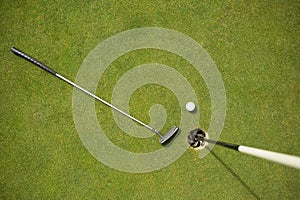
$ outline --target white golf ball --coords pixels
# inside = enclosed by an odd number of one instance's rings
[[[189,102],[186,104],[186,108],[189,112],[193,112],[194,111],[196,107],[194,103],[193,102]]]

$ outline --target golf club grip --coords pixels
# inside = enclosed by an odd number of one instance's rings
[[[23,52],[19,50],[14,47],[12,47],[11,50],[13,53],[17,55],[34,64],[44,70],[55,76],[56,76],[56,72],[50,68],[46,66],[40,62],[33,58]]]

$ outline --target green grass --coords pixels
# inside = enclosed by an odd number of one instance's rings
[[[192,37],[204,47],[215,61],[222,75],[226,90],[227,102],[227,111],[225,124],[220,140],[296,155],[300,156],[299,136],[300,91],[299,50],[299,14],[300,4],[296,1],[171,1],[48,1],[12,1],[2,0],[1,5],[0,32],[1,51],[0,74],[0,199],[257,199],[299,199],[300,174],[297,170],[218,147],[203,159],[198,159],[198,153],[188,149],[183,156],[171,165],[157,171],[141,174],[124,173],[107,167],[93,158],[80,141],[73,121],[72,110],[72,88],[12,54],[9,50],[13,45],[36,57],[70,79],[75,80],[78,69],[88,53],[102,41],[120,32],[134,28],[154,26],[173,29]],[[209,97],[207,89],[201,78],[193,73],[193,68],[183,59],[167,52],[150,49],[132,52],[121,57],[112,64],[101,80],[96,93],[109,100],[114,85],[120,76],[133,67],[145,63],[155,61],[175,68],[187,78],[194,88],[201,104],[201,125],[207,129],[210,120]],[[166,88],[153,85],[148,85],[136,91],[131,99],[130,108],[132,113],[147,122],[149,118],[143,114],[155,103],[161,103],[165,105],[169,114],[175,112],[174,118],[166,123],[173,124],[178,120],[176,100]],[[123,148],[137,152],[144,152],[160,148],[156,137],[145,140],[126,137],[114,142]],[[110,109],[97,104],[99,122],[108,130],[112,129],[123,135],[113,123]],[[156,92],[158,98],[154,98],[148,92]],[[161,100],[161,96],[166,96],[170,103]],[[146,141],[147,145],[140,147]],[[142,106],[139,102],[145,102]]]

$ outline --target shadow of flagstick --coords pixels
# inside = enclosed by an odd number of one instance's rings
[[[254,193],[254,191],[242,180],[240,176],[231,169],[217,154],[212,151],[211,150],[209,147],[206,147],[215,158],[228,170],[226,171],[229,171],[235,179],[239,181],[242,186],[257,199],[260,199],[256,193]]]

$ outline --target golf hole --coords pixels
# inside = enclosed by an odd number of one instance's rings
[[[197,151],[200,150],[204,149],[206,146],[207,144],[208,146],[208,142],[205,141],[201,142],[200,141],[200,146],[195,148],[192,148]],[[205,132],[204,138],[207,139],[209,139],[209,137],[207,133]]]

